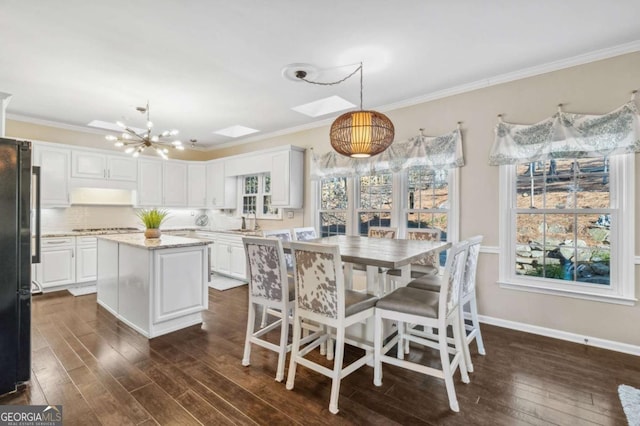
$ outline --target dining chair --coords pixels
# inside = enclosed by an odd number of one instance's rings
[[[476,276],[479,254],[483,236],[479,235],[468,239],[469,248],[462,285],[460,305],[462,320],[465,357],[468,371],[473,372],[474,368],[471,360],[470,351],[470,346],[474,339],[476,340],[477,350],[480,355],[485,355],[486,353],[482,338],[478,316],[476,296]],[[426,276],[409,282],[408,287],[438,292],[442,287],[442,279],[434,276]],[[470,324],[467,324],[464,318],[464,308],[468,305],[469,309]],[[411,329],[407,332],[420,333],[416,330]]]
[[[460,323],[461,319],[458,307],[468,248],[466,241],[454,245],[450,250],[444,275],[443,282],[447,283],[443,291],[438,293],[409,287],[401,287],[380,299],[376,304],[374,345],[375,349],[374,364],[374,385],[382,386],[382,362],[428,375],[444,379],[448,397],[450,409],[457,413],[459,409],[453,379],[456,369],[460,369],[463,383],[469,382],[464,355]],[[404,359],[404,341],[408,341],[439,350],[440,354],[440,369]],[[437,330],[437,342],[402,331],[407,323],[420,325],[424,327]],[[396,321],[398,333],[383,348],[384,320]],[[454,344],[451,348],[447,339],[447,327],[452,326]],[[386,354],[397,343],[397,356],[393,357]],[[453,355],[451,360],[449,354]]]
[[[263,230],[263,237],[270,238],[276,238],[282,241],[292,241],[292,235],[290,229],[280,229],[276,230]],[[268,316],[270,314],[279,317],[279,311],[272,311],[265,309],[262,314],[261,327],[265,327],[267,322]],[[284,254],[287,270],[288,275],[292,276],[293,272],[293,261],[291,255],[287,253],[288,254]]]
[[[368,227],[368,238],[378,238],[395,239],[397,235],[398,227]],[[382,295],[386,286],[386,273],[388,269],[384,268],[378,268],[378,274],[377,278],[378,282],[378,289],[379,287],[378,295]],[[366,265],[356,264],[352,264],[352,270],[364,271],[368,270],[367,269]]]
[[[278,353],[278,360],[276,372],[276,381],[283,381],[286,353],[291,350],[291,345],[287,345],[290,320],[290,313],[294,308],[294,298],[295,292],[292,278],[287,275],[285,259],[281,241],[275,238],[243,237],[247,268],[247,277],[249,285],[249,305],[247,323],[247,327],[242,365],[246,366],[250,365],[251,345],[255,344]],[[256,310],[260,307],[263,313],[267,311],[279,313],[279,319],[268,326],[261,324],[259,330],[255,331]],[[264,339],[263,336],[280,326],[280,340],[278,346]]]
[[[317,234],[314,227],[302,227],[298,228],[293,228],[293,241],[305,241],[317,238]]]
[[[374,315],[375,296],[345,289],[340,252],[338,245],[333,245],[302,242],[292,242],[291,246],[294,259],[295,269],[294,277],[296,306],[293,322],[293,341],[286,389],[293,389],[298,364],[331,378],[332,382],[329,407],[329,411],[335,415],[338,411],[338,402],[341,379],[373,359],[373,346],[368,342],[347,338],[345,329]],[[304,356],[331,337],[336,342],[332,370]],[[301,339],[302,321],[312,321],[320,326],[322,330],[317,332],[318,336],[303,348]],[[347,366],[343,367],[345,343],[365,349],[365,354]]]
[[[426,255],[417,261],[411,264],[411,279],[418,278],[427,275],[437,275],[440,271],[439,253],[431,252]],[[441,237],[441,230],[433,228],[423,229],[407,229],[407,239],[411,240],[440,241]],[[387,272],[384,284],[385,286],[385,292],[395,289],[395,285],[391,284],[398,281],[401,276],[401,270],[397,269],[392,269]]]

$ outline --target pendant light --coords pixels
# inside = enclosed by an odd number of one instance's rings
[[[330,142],[334,150],[343,155],[355,158],[366,158],[379,154],[388,148],[393,141],[395,132],[393,124],[387,116],[378,112],[363,109],[363,66],[361,62],[357,69],[341,80],[328,83],[317,82],[306,79],[307,72],[300,70],[295,72],[295,77],[308,83],[320,85],[336,85],[351,77],[356,73],[360,71],[360,110],[345,113],[339,116],[332,124],[330,130]]]

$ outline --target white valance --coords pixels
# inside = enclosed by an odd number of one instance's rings
[[[634,97],[630,102],[605,115],[591,115],[568,113],[559,110],[556,114],[549,118],[533,125],[526,125],[507,123],[500,120],[495,129],[495,141],[490,153],[489,165],[499,165],[524,163],[564,157],[593,157],[636,152],[640,151],[640,118]]]
[[[312,160],[311,179],[316,180],[337,177],[362,176],[390,170],[396,172],[413,166],[423,166],[433,169],[446,169],[464,166],[461,133],[459,127],[452,132],[442,136],[430,137],[420,135],[407,140],[392,143],[390,147],[379,155],[368,158],[352,158],[341,155],[333,151],[317,156],[312,152]]]

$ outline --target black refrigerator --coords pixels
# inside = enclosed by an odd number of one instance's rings
[[[0,138],[0,395],[16,390],[18,385],[30,380],[31,361],[30,346],[31,330],[31,264],[39,262],[40,248],[39,168],[32,167],[31,162],[32,147],[31,142]]]

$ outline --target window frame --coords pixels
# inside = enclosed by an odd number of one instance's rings
[[[282,208],[276,206],[277,214],[267,214],[263,213],[264,207],[264,200],[265,196],[270,196],[272,192],[265,192],[265,177],[270,176],[270,172],[266,172],[262,173],[256,173],[248,175],[239,176],[237,180],[239,197],[238,198],[238,205],[237,210],[240,216],[252,214],[244,211],[244,196],[256,196],[256,210],[255,214],[257,219],[278,220],[282,220]],[[257,176],[258,180],[258,193],[245,193],[245,181],[247,177]]]
[[[635,184],[635,157],[631,154],[610,156],[608,160],[610,168],[609,183],[610,210],[613,218],[610,233],[611,248],[610,281],[608,288],[598,288],[591,284],[578,281],[568,281],[564,283],[560,280],[540,277],[530,277],[516,274],[515,269],[517,239],[516,218],[519,211],[515,203],[516,191],[516,165],[500,165],[499,202],[500,219],[499,236],[500,243],[499,258],[499,277],[498,284],[503,288],[627,305],[634,305],[637,300],[635,296],[635,257],[634,248],[635,228],[634,224]],[[573,213],[580,209],[570,209],[562,212]]]

